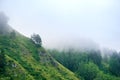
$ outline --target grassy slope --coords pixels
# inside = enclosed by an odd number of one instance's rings
[[[20,35],[16,35],[16,37],[12,38],[8,36],[0,36],[0,49],[4,49],[4,51],[6,59],[6,73],[4,75],[0,75],[0,80],[78,80],[74,74],[75,73],[73,73],[64,67],[55,60],[46,52],[44,48],[40,47],[41,48],[36,47],[36,46],[30,39]]]

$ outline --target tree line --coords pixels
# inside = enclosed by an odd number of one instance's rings
[[[75,73],[76,73],[77,76],[80,77],[81,80],[120,80],[120,53],[119,53],[115,51],[111,52],[111,54],[107,53],[103,55],[100,50],[96,50],[84,51],[79,51],[72,49],[68,49],[70,50],[64,50],[60,51],[56,50],[48,50],[49,53],[59,62],[67,68]]]

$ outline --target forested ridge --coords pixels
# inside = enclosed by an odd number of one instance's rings
[[[101,50],[88,50],[88,51],[86,50],[82,51],[74,49],[60,50],[62,51],[55,49],[53,50],[48,50],[51,55],[59,62],[67,68],[77,74],[78,77],[82,79],[80,80],[120,80],[120,53],[115,51],[111,51],[113,50],[107,52],[107,51],[102,52]]]

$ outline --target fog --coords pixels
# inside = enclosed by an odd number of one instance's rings
[[[4,34],[8,33],[12,31],[12,29],[9,25],[8,23],[9,19],[5,14],[4,12],[0,12],[0,34]]]
[[[2,12],[0,12],[0,24],[7,24],[8,22],[8,17]]]
[[[1,0],[0,7],[0,11],[4,12],[8,17],[9,15],[9,25],[21,33],[29,37],[30,37],[31,34],[36,33],[40,34],[41,37],[43,42],[43,46],[47,48],[58,48],[70,46],[82,48],[92,48],[90,49],[105,47],[110,49],[114,49],[118,51],[120,50],[120,36],[119,38],[120,30],[120,22],[119,24],[120,18],[120,1],[118,0]],[[3,20],[2,24],[5,21]]]

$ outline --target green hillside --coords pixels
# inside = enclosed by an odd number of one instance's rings
[[[78,79],[75,75],[75,74],[70,71],[57,62],[57,61],[50,56],[43,47],[36,46],[36,45],[31,39],[21,35],[17,33],[15,33],[13,34],[12,32],[6,35],[0,34],[0,80],[78,80]]]

